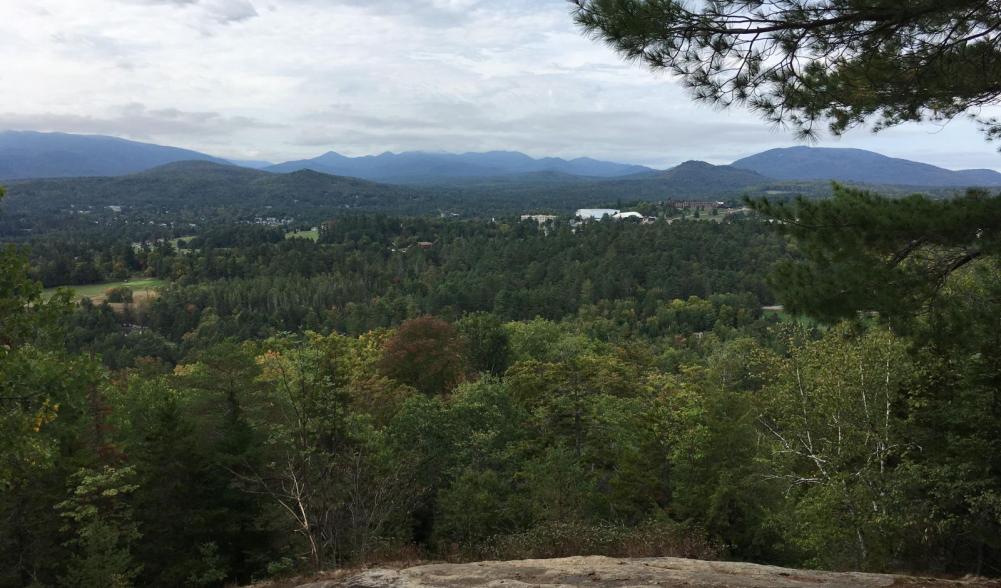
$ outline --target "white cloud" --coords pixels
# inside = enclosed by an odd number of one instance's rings
[[[44,112],[32,113],[0,112],[0,129],[56,131],[91,134],[107,134],[143,140],[163,138],[189,139],[194,138],[227,137],[249,130],[278,128],[279,125],[266,123],[242,116],[229,117],[216,112],[194,112],[182,111],[175,108],[149,109],[144,104],[132,103],[112,108],[98,115],[89,115]]]
[[[118,0],[124,3],[140,5],[157,5],[172,6],[178,8],[194,8],[214,22],[222,24],[241,21],[258,16],[256,9],[249,0]]]
[[[756,117],[740,110],[722,112],[692,102],[674,81],[622,60],[607,48],[584,38],[573,27],[565,0],[88,0],[84,11],[79,0],[0,0],[0,126],[113,134],[199,149],[231,157],[282,159],[306,157],[331,149],[354,155],[394,150],[425,149],[456,151],[516,148],[534,155],[591,156],[663,166],[694,158],[722,163],[753,152],[794,143],[791,134],[769,128]],[[862,131],[822,144],[862,147],[954,167],[1001,167],[1001,159],[968,122],[958,121],[934,135],[935,128],[912,126],[874,136]]]
[[[259,15],[253,5],[247,0],[204,0],[200,3],[204,6],[205,13],[213,20],[218,23],[225,24],[244,21]]]

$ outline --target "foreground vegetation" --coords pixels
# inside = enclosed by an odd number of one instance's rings
[[[596,553],[725,557],[817,567],[1001,575],[1001,197],[981,193],[942,202],[916,197],[893,200],[835,187],[832,200],[750,204],[778,223],[729,218],[718,223],[590,224],[575,230],[526,224],[346,216],[319,231],[316,239],[285,239],[290,219],[308,227],[338,213],[391,210],[418,213],[520,213],[538,187],[487,185],[482,201],[442,188],[389,187],[304,172],[282,176],[189,164],[132,177],[22,182],[0,233],[22,241],[40,234],[28,257],[9,247],[0,259],[0,586],[214,586],[408,553],[454,560]],[[998,11],[983,2],[916,3],[835,1],[813,10],[794,0],[712,2],[694,12],[671,0],[577,2],[577,22],[630,56],[681,75],[698,96],[724,105],[747,101],[773,122],[790,122],[807,134],[824,121],[837,133],[877,117],[879,126],[955,116],[997,100]],[[65,290],[44,300],[41,287],[121,279],[136,274],[171,282],[153,302],[119,311],[85,300],[76,307]],[[618,188],[642,199],[664,197],[661,181],[556,186],[546,206],[558,211]],[[760,310],[775,303],[819,322],[781,320]],[[170,240],[200,230],[180,256]],[[998,121],[984,120],[988,136],[999,136]]]
[[[956,270],[936,292],[936,312],[893,318],[893,329],[873,315],[827,322],[787,321],[761,307],[776,303],[765,279],[773,262],[804,263],[766,223],[746,219],[652,224],[596,223],[572,230],[526,224],[351,216],[323,226],[317,239],[286,239],[285,230],[236,225],[204,232],[181,255],[167,242],[137,249],[78,244],[78,262],[112,268],[120,262],[152,277],[171,279],[155,300],[115,311],[103,304],[74,305],[66,292],[45,299],[30,275],[59,257],[59,247],[32,252],[34,268],[14,249],[3,254],[0,359],[3,435],[0,468],[0,585],[215,585],[404,555],[460,560],[589,554],[723,557],[801,566],[952,573],[1001,574],[1001,486],[996,309],[1001,273],[992,257]]]

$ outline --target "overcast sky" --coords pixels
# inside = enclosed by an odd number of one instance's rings
[[[723,163],[769,148],[796,144],[791,133],[772,128],[741,109],[723,112],[692,102],[674,79],[620,60],[610,49],[582,37],[573,26],[565,0],[0,0],[0,129],[41,130],[105,134],[196,149],[225,157],[279,161],[314,156],[329,150],[351,155],[411,150],[450,151],[519,150],[534,156],[587,156],[665,168],[691,158]],[[943,127],[911,125],[875,135],[860,129],[838,140],[824,138],[819,145],[865,148],[953,168],[972,167],[1001,168],[1001,156],[966,119]]]

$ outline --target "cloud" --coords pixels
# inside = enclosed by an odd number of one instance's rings
[[[51,34],[51,39],[56,46],[62,48],[70,55],[77,59],[84,57],[95,59],[117,59],[134,52],[140,49],[142,45],[138,43],[126,42],[98,32],[78,32],[61,31]]]
[[[176,5],[181,6],[199,3],[199,0],[121,0],[121,1],[134,4],[139,4],[154,5],[158,4],[165,5]]]
[[[226,24],[244,21],[259,16],[253,5],[247,0],[203,0],[202,4],[207,15],[214,21],[221,24]]]
[[[331,5],[344,6],[361,9],[366,13],[384,18],[401,19],[431,27],[452,27],[459,26],[473,18],[475,14],[490,5],[500,3],[483,0],[316,0]]]
[[[153,6],[157,5],[188,9],[193,7],[202,17],[219,24],[226,24],[244,21],[259,16],[253,4],[248,0],[119,0],[123,3]]]
[[[379,144],[380,150],[399,151],[416,149],[456,151],[519,150],[537,156],[557,155],[571,157],[588,155],[593,157],[665,167],[693,158],[710,159],[717,163],[727,163],[745,154],[746,145],[784,146],[787,142],[784,137],[765,126],[751,121],[735,121],[720,113],[716,119],[699,119],[651,113],[644,115],[628,110],[606,111],[598,115],[587,109],[563,109],[558,112],[530,112],[522,116],[510,117],[487,108],[453,103],[423,104],[419,116],[387,115],[380,117],[342,107],[304,117],[300,124],[292,125],[292,143],[319,151],[332,149],[355,155],[371,153],[367,146]]]
[[[721,163],[767,148],[794,144],[792,134],[771,128],[741,108],[722,112],[694,103],[675,80],[624,61],[607,47],[582,37],[571,21],[566,0],[87,0],[87,10],[80,10],[80,0],[0,1],[0,83],[13,90],[0,95],[0,127],[111,134],[183,146],[237,158],[298,159],[330,149],[354,155],[415,149],[461,151],[511,148],[535,155],[592,156],[664,167],[693,157]],[[923,127],[895,129],[875,136],[863,131],[821,145],[861,147],[956,167],[1001,167],[1001,160],[970,123],[960,122],[932,135]]]
[[[277,128],[277,126],[241,116],[228,117],[216,112],[186,112],[174,108],[150,109],[141,104],[133,103],[114,108],[112,112],[104,116],[83,115],[66,113],[0,113],[0,129],[55,131],[97,134],[108,134],[146,140],[161,137],[205,137],[228,136],[248,130]]]

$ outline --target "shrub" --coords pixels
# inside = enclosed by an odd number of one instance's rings
[[[133,290],[125,286],[118,286],[109,289],[105,292],[106,296],[106,301],[110,303],[129,303],[133,302]]]

